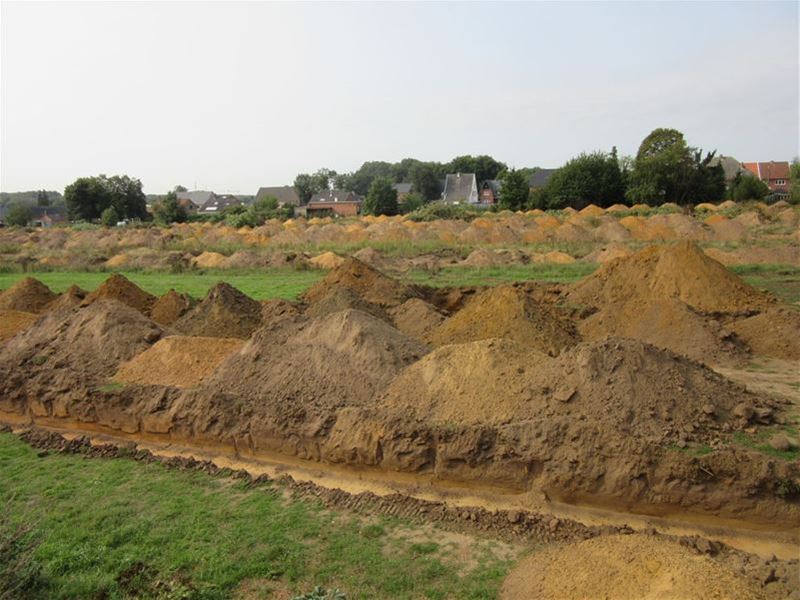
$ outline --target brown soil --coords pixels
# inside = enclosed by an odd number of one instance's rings
[[[439,326],[430,336],[430,341],[437,346],[499,337],[511,339],[548,354],[554,355],[578,342],[578,335],[572,322],[560,314],[554,306],[534,300],[521,286],[503,285],[483,291],[470,299],[462,309]]]
[[[87,295],[82,304],[87,305],[92,303],[100,299],[106,299],[115,300],[127,305],[137,310],[144,315],[148,315],[157,299],[154,295],[147,293],[122,275],[118,274],[114,274],[92,292]]]
[[[54,300],[46,306],[46,311],[52,311],[67,308],[72,308],[80,305],[89,293],[76,285],[71,285],[66,291],[61,294]]]
[[[0,309],[0,342],[7,340],[34,323],[39,318],[38,314],[20,311]]]
[[[736,321],[729,326],[733,332],[751,348],[755,354],[788,360],[800,360],[800,311],[795,308],[776,306],[758,315]]]
[[[608,262],[592,275],[577,283],[569,294],[570,302],[589,306],[600,307],[624,301],[643,304],[675,297],[698,311],[705,313],[750,313],[763,309],[771,303],[772,298],[750,286],[718,262],[707,256],[695,243],[681,242],[673,245],[648,247],[626,258],[622,258]]]
[[[179,293],[172,289],[156,300],[151,310],[150,316],[156,322],[162,325],[170,325],[176,321],[192,308],[194,304],[189,294]]]
[[[0,293],[0,309],[22,311],[36,313],[42,312],[48,304],[57,298],[57,295],[41,282],[31,277],[27,277],[13,285],[12,287]]]
[[[170,336],[160,340],[154,345],[121,365],[113,379],[118,382],[170,386],[183,388],[196,386],[213,373],[216,368],[233,353],[241,349],[244,342],[238,339],[179,336]]]
[[[329,270],[340,266],[345,260],[344,258],[332,252],[328,251],[312,258],[308,260],[308,263],[317,268]]]
[[[358,310],[372,315],[388,322],[390,320],[385,311],[382,307],[374,303],[365,300],[358,292],[346,287],[334,287],[326,291],[325,295],[316,296],[314,300],[305,310],[305,314],[310,317],[322,317],[331,314],[350,309]]]
[[[223,338],[236,338],[247,339],[262,323],[261,315],[262,307],[260,303],[252,299],[228,284],[220,282],[211,289],[206,297],[195,307],[173,323],[174,329],[184,335]]]
[[[412,297],[418,297],[419,293],[413,288],[387,276],[357,259],[350,257],[338,267],[334,269],[322,280],[310,288],[304,295],[304,300],[311,305],[330,295],[332,289],[345,289],[350,291],[367,302],[383,307],[397,306]]]
[[[295,321],[300,319],[302,314],[300,307],[289,301],[282,299],[273,299],[262,302],[262,322],[264,326],[278,325],[287,321]]]
[[[444,320],[445,316],[431,304],[419,298],[412,298],[390,311],[391,318],[396,328],[406,335],[420,341],[426,341],[432,333]]]
[[[753,579],[734,571],[729,565],[674,542],[647,535],[616,535],[592,539],[547,549],[533,554],[519,563],[505,580],[500,597],[505,600],[584,600],[604,598],[618,600],[671,600],[696,598],[725,600],[733,598],[751,600],[782,597],[773,592],[790,592],[785,586],[767,591]]]

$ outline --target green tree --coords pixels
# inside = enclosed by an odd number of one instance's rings
[[[40,207],[46,207],[50,206],[50,200],[46,190],[39,190],[37,193],[37,205]]]
[[[754,175],[738,173],[737,174],[731,184],[729,192],[729,197],[736,201],[760,200],[766,196],[769,192],[768,186]]]
[[[74,220],[91,220],[99,218],[105,209],[113,206],[119,218],[132,218],[147,219],[146,198],[142,190],[141,180],[131,178],[126,175],[109,177],[100,175],[96,177],[81,177],[65,188],[64,196],[69,216]]]
[[[187,188],[181,185],[176,185],[174,189],[174,192],[179,193],[183,192],[187,192],[188,190]]]
[[[14,226],[25,226],[30,222],[33,216],[31,210],[28,206],[21,204],[14,204],[9,206],[6,216],[6,224]]]
[[[493,157],[486,155],[473,156],[469,155],[455,157],[447,166],[447,172],[452,173],[475,173],[478,183],[488,180],[496,179],[501,172],[507,169],[507,164],[496,160]]]
[[[108,227],[113,227],[119,222],[120,218],[118,213],[114,206],[110,206],[102,211],[101,215],[100,220],[103,226]]]
[[[187,210],[179,203],[176,191],[170,191],[158,202],[153,207],[153,213],[156,222],[161,225],[169,225],[176,222],[181,223],[186,222],[188,218]]]
[[[373,181],[377,178],[384,178],[390,181],[390,183],[395,183],[395,165],[384,161],[371,161],[363,163],[359,169],[350,175],[350,184],[352,189],[347,191],[354,191],[361,195],[367,194]]]
[[[578,209],[591,203],[605,208],[624,199],[625,190],[623,177],[616,154],[613,150],[611,153],[597,152],[589,154],[582,154],[570,160],[551,177],[543,191],[535,195],[534,204],[542,208],[561,208],[568,206]]]
[[[498,177],[501,182],[501,186],[499,190],[499,199],[498,204],[501,209],[515,210],[520,210],[527,207],[529,200],[530,192],[528,179],[523,171],[512,169],[501,172]]]
[[[396,215],[398,210],[397,199],[397,191],[392,187],[393,183],[388,177],[377,177],[372,181],[362,207],[364,213],[370,215]]]
[[[793,204],[800,204],[800,159],[795,157],[790,167],[790,202]]]
[[[420,194],[416,192],[412,192],[406,196],[401,206],[403,213],[406,214],[413,212],[417,210],[426,204],[426,200]]]
[[[410,168],[408,176],[408,180],[412,183],[412,187],[415,192],[421,195],[422,198],[428,201],[438,199],[440,195],[440,179],[436,171],[436,166],[432,163],[425,163],[419,162]]]
[[[306,204],[310,200],[312,196],[329,188],[331,180],[337,181],[337,175],[335,171],[323,167],[312,174],[303,173],[297,175],[294,181],[294,186],[300,200],[301,204]]]

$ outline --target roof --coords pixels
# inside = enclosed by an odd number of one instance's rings
[[[788,181],[790,178],[790,169],[788,161],[775,162],[774,160],[769,162],[760,162],[742,163],[744,168],[758,176],[762,180],[783,179]]]
[[[467,200],[472,196],[473,186],[477,190],[476,181],[476,177],[474,173],[458,173],[454,174],[446,174],[443,196],[446,201],[454,201]]]
[[[391,186],[396,190],[398,194],[407,194],[411,193],[412,189],[412,183],[400,182],[402,183],[396,183]]]
[[[316,194],[310,199],[309,204],[319,204],[339,202],[361,203],[363,199],[356,193],[351,191],[337,190],[328,190],[318,194]]]
[[[300,199],[294,187],[292,186],[274,186],[272,187],[260,187],[256,195],[256,201],[259,201],[267,197],[275,197],[281,205],[287,205],[300,206]]]
[[[539,168],[529,177],[529,188],[541,188],[545,186],[558,169],[551,169]]]
[[[723,169],[726,181],[731,181],[740,173],[744,171],[747,172],[741,163],[733,157],[720,155],[712,158],[708,165],[712,166],[721,165]]]
[[[197,191],[177,192],[177,199],[182,200],[187,199],[191,201],[199,207],[203,206],[207,202],[215,195],[214,192],[195,190]]]
[[[503,183],[499,180],[493,179],[495,180],[485,180],[482,185],[480,189],[490,188],[493,192],[496,197]]]
[[[218,213],[231,206],[241,205],[242,203],[239,199],[232,195],[219,195],[213,194],[209,200],[200,207],[200,212]]]

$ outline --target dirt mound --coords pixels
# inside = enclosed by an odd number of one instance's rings
[[[349,290],[366,301],[373,304],[383,307],[397,306],[410,298],[420,296],[415,289],[383,274],[376,269],[356,259],[351,257],[334,269],[329,272],[327,276],[308,290],[304,295],[304,299],[307,303],[312,304],[329,295],[332,289],[341,288]]]
[[[372,315],[383,320],[389,321],[390,320],[385,311],[381,306],[366,300],[355,291],[347,287],[333,287],[327,290],[325,294],[315,298],[314,302],[309,305],[305,312],[308,317],[320,317],[350,309],[358,310]]]
[[[86,297],[88,292],[75,285],[71,285],[66,291],[61,294],[46,307],[46,311],[51,311],[75,307],[81,304]]]
[[[421,341],[426,341],[434,330],[445,320],[445,316],[431,304],[418,298],[412,298],[390,311],[390,315],[396,328],[408,336]]]
[[[746,343],[755,354],[789,360],[800,360],[800,311],[789,307],[776,306],[754,316],[734,322],[730,327],[742,341]]]
[[[191,261],[193,265],[199,268],[221,268],[225,265],[227,258],[226,256],[216,252],[205,251]]]
[[[0,309],[22,311],[36,313],[40,312],[51,302],[56,299],[57,295],[53,292],[43,283],[31,277],[28,277],[18,282],[8,289],[0,293]]]
[[[329,270],[340,266],[345,260],[344,258],[330,251],[327,251],[308,260],[308,263],[317,268]]]
[[[20,311],[0,309],[0,342],[7,340],[34,323],[39,318],[38,314]]]
[[[167,293],[160,297],[154,304],[150,313],[151,318],[156,322],[163,325],[170,325],[176,321],[192,308],[194,303],[191,298],[186,294],[176,292],[174,289],[170,289]]]
[[[429,351],[426,346],[405,336],[383,321],[357,310],[347,310],[320,318],[282,326],[261,328],[239,353],[234,355],[220,367],[209,382],[209,387],[244,398],[250,398],[260,403],[266,402],[278,412],[311,411],[324,407],[330,408],[365,403],[403,368]]]
[[[772,298],[751,287],[721,264],[707,256],[695,243],[681,242],[673,245],[649,247],[626,258],[622,258],[606,263],[596,272],[575,285],[569,294],[569,302],[598,307],[622,301],[632,301],[644,304],[671,297],[679,299],[698,311],[705,313],[750,313],[761,309],[770,304]]]
[[[503,285],[488,289],[471,298],[461,310],[441,324],[430,336],[430,340],[435,346],[493,338],[508,338],[555,356],[564,348],[574,345],[578,340],[578,335],[571,321],[561,316],[553,306],[536,301],[521,288],[511,285]]]
[[[113,379],[117,382],[159,385],[178,387],[196,387],[207,377],[227,358],[242,347],[244,342],[238,339],[179,336],[170,336],[160,340],[154,345],[121,365]]]
[[[148,315],[153,306],[157,300],[156,296],[148,293],[143,290],[122,275],[118,274],[114,274],[91,293],[87,295],[82,304],[87,305],[92,303],[100,299],[107,299],[116,300],[137,310],[143,314]]]
[[[665,600],[697,598],[722,600],[731,598],[755,600],[770,596],[754,581],[707,555],[702,555],[676,542],[645,535],[615,535],[596,538],[543,550],[523,559],[510,573],[504,583],[500,596],[504,600],[587,600],[593,598],[612,598],[616,600]]]
[[[274,299],[262,302],[262,322],[264,326],[278,325],[288,321],[295,321],[301,318],[302,312],[298,306],[293,303],[283,299]]]
[[[226,283],[220,282],[212,288],[202,301],[173,324],[175,330],[185,335],[207,337],[247,339],[261,324],[262,305]]]

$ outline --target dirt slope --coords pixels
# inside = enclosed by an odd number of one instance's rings
[[[86,296],[82,305],[87,305],[100,299],[105,299],[116,300],[133,308],[145,315],[149,315],[151,309],[156,302],[157,298],[153,295],[146,292],[137,286],[122,275],[118,274],[114,274],[92,292]]]
[[[730,325],[731,330],[752,349],[755,354],[789,360],[800,360],[800,311],[792,307],[782,306],[776,306],[754,316],[736,321]]]
[[[40,317],[37,314],[28,312],[12,310],[0,309],[0,342],[7,340],[34,323]]]
[[[171,325],[192,308],[195,304],[190,297],[186,294],[176,292],[173,288],[156,301],[151,310],[150,316],[156,322],[162,325]]]
[[[31,277],[28,277],[18,282],[8,289],[0,293],[0,309],[21,311],[35,313],[39,313],[43,311],[47,305],[57,298],[57,295],[41,282]]]
[[[212,288],[204,299],[195,307],[173,323],[173,328],[182,334],[192,336],[247,339],[262,323],[262,307],[260,303],[252,299],[230,285],[220,282]]]
[[[88,294],[89,293],[76,285],[72,285],[68,289],[47,305],[45,310],[49,311],[75,307],[81,304]]]
[[[437,327],[445,320],[445,316],[431,304],[419,298],[411,298],[402,304],[390,310],[390,316],[395,327],[406,335],[420,341],[426,341]]]

